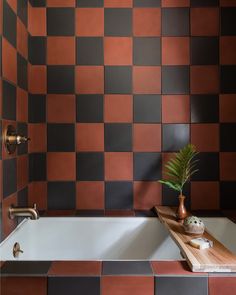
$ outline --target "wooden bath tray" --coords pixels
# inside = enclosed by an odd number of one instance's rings
[[[176,243],[180,249],[181,252],[193,272],[236,272],[236,256],[231,252],[222,244],[206,231],[204,232],[203,237],[213,241],[214,244],[212,248],[201,250],[195,248],[189,245],[189,241],[193,238],[193,236],[185,234],[184,230],[183,225],[175,220],[175,209],[168,207],[160,206],[156,206],[155,209],[161,222],[165,225],[169,232],[171,237]]]

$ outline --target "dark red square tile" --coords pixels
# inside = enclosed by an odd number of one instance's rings
[[[220,0],[220,6],[225,7],[235,7],[236,5],[236,0]]]
[[[77,66],[76,69],[76,93],[79,94],[103,94],[104,92],[104,67],[100,66]]]
[[[188,123],[190,120],[190,97],[187,95],[165,95],[163,96],[162,97],[162,123]]]
[[[47,64],[50,65],[74,65],[75,63],[75,38],[73,37],[48,37],[47,40]]]
[[[228,123],[232,122],[236,122],[236,111],[235,113],[236,105],[236,95],[234,94],[223,94],[225,95],[220,95],[220,122]]]
[[[194,36],[215,36],[219,35],[219,9],[217,8],[210,7],[208,8],[192,8],[191,11],[191,35]]]
[[[236,37],[232,36],[222,36],[220,39],[220,62],[221,64],[230,65],[235,65],[236,63],[236,58],[235,54],[236,50]]]
[[[17,53],[15,48],[3,37],[2,40],[2,72],[3,78],[5,78],[15,84],[17,83]]]
[[[76,0],[47,0],[47,7],[75,7],[76,3]]]
[[[162,64],[165,65],[189,65],[190,63],[190,38],[186,37],[163,37],[162,40]]]
[[[102,181],[81,181],[76,183],[76,209],[85,210],[100,210],[104,209],[104,182]]]
[[[133,32],[134,36],[160,36],[161,32],[161,12],[160,8],[134,8],[133,11]]]
[[[7,2],[11,8],[12,8],[15,13],[17,13],[17,0],[7,0]]]
[[[89,37],[96,36],[103,36],[104,34],[104,9],[102,8],[77,8],[76,11],[76,35],[79,36],[91,36]]]
[[[133,0],[104,0],[104,7],[124,8],[132,7],[133,5]]]
[[[30,139],[29,144],[29,152],[31,153],[42,152],[46,152],[47,148],[47,135],[46,124],[29,124],[28,127],[28,135]]]
[[[76,126],[76,135],[77,133],[76,140],[76,150],[81,152],[82,151],[98,151],[104,151],[104,124],[102,123],[78,123]]]
[[[33,206],[33,204],[36,204],[38,210],[46,210],[47,208],[47,182],[42,182],[36,181],[38,182],[33,182],[29,183],[28,188],[28,202],[29,206]]]
[[[126,37],[105,37],[104,40],[104,61],[105,65],[132,65],[133,54],[132,47],[132,38]]]
[[[223,295],[221,294],[227,295],[231,295],[236,293],[236,277],[232,276],[233,277],[219,277],[215,276],[217,277],[209,277],[209,294],[212,295]]]
[[[191,124],[191,143],[196,146],[196,149],[200,152],[218,152],[219,150],[219,124]]]
[[[28,57],[28,34],[27,29],[24,24],[23,24],[19,18],[17,18],[17,50],[23,57],[27,59]]]
[[[143,67],[139,66],[135,66],[134,68],[133,66],[133,90],[135,94],[159,94],[161,91],[161,68],[158,66],[149,67],[145,66]]]
[[[189,7],[190,5],[190,0],[162,0],[162,7]]]
[[[187,264],[185,261],[154,261],[152,262],[151,262],[153,270],[156,275],[194,275],[194,273],[192,273]]]
[[[153,208],[153,207],[157,205],[161,205],[162,199],[162,195],[161,184],[157,182],[147,181],[138,181],[134,182],[134,209],[143,210],[149,210]]]
[[[133,150],[136,152],[157,152],[161,151],[161,125],[159,124],[134,124],[133,135]]]
[[[46,8],[40,8],[32,7],[29,3],[28,8],[28,29],[29,33],[33,36],[45,36],[47,35],[46,20]]]
[[[13,205],[13,206],[17,206],[17,195],[15,194],[12,195],[7,197],[3,199],[2,204],[2,233],[3,238],[6,238],[15,228],[17,224],[16,221],[16,219],[11,220],[9,217],[9,207]],[[8,294],[7,292],[6,294]]]
[[[101,274],[102,262],[96,261],[56,261],[52,263],[52,264],[48,274],[50,276],[100,276]]]
[[[18,87],[17,88],[17,121],[23,122],[27,122],[28,120],[28,93],[24,90]]]
[[[28,88],[30,93],[35,94],[45,94],[47,91],[47,67],[45,66],[35,66],[29,65],[28,70]]]
[[[109,153],[105,153],[105,180],[132,180],[133,178],[133,154],[128,152],[107,152]]]
[[[17,189],[20,190],[22,189],[28,185],[28,178],[29,180],[28,173],[28,156],[26,155],[22,156],[17,157]]]
[[[220,155],[220,180],[225,181],[235,181],[236,179],[236,172],[235,168],[236,162],[236,153],[234,152],[221,152]]]

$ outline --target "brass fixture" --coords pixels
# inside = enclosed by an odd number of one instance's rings
[[[7,152],[10,154],[12,154],[15,152],[17,145],[28,143],[26,142],[30,140],[30,138],[17,134],[15,127],[11,125],[8,125],[4,133],[4,138],[3,138]]]
[[[24,207],[15,207],[11,206],[9,209],[9,217],[10,219],[14,219],[14,218],[19,216],[20,217],[30,217],[30,219],[35,220],[39,219],[39,214],[35,203],[33,207],[34,208]]]
[[[18,257],[20,253],[23,253],[23,250],[21,250],[20,245],[18,242],[16,242],[13,247],[13,255],[16,259]]]

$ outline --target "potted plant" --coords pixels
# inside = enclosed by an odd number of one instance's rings
[[[169,160],[165,166],[166,170],[164,173],[167,175],[166,179],[159,180],[159,182],[178,192],[179,192],[179,205],[177,209],[177,216],[178,220],[183,220],[187,215],[186,209],[184,205],[185,196],[183,194],[183,190],[186,183],[190,180],[191,176],[197,172],[196,166],[198,160],[194,159],[198,153],[194,145],[188,144],[182,149],[177,153],[176,153],[174,157]]]

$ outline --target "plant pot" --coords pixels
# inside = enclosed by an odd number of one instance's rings
[[[176,212],[177,220],[182,221],[187,217],[187,211],[184,204],[185,198],[185,196],[181,195],[179,195],[179,205]]]

